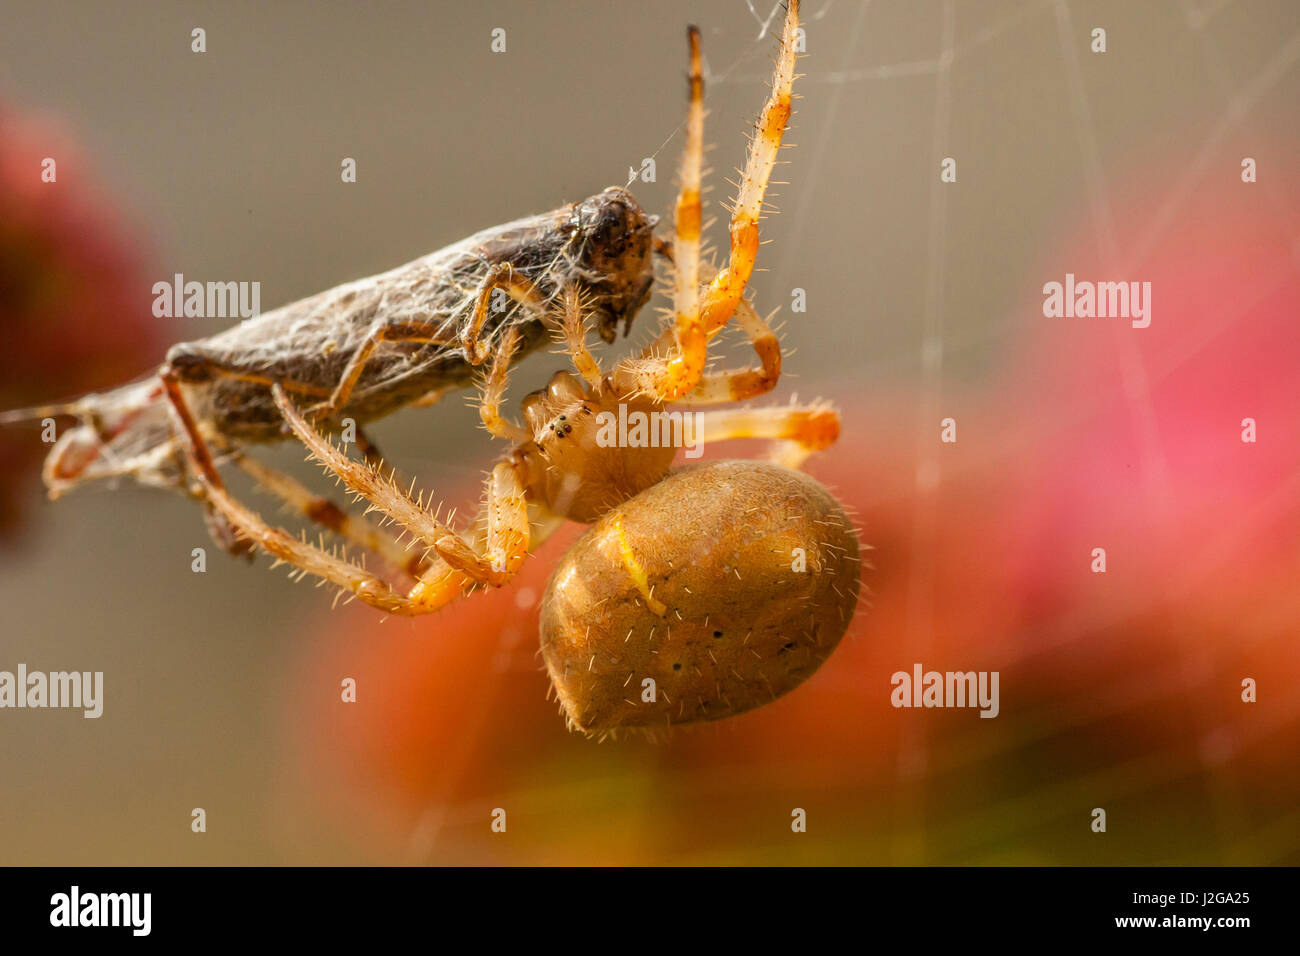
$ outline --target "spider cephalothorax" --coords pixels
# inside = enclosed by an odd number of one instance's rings
[[[609,440],[607,422],[621,415],[648,416],[660,406],[649,399],[622,401],[601,383],[591,386],[567,372],[556,372],[547,388],[528,395],[520,405],[526,429],[532,432],[532,441],[521,442],[512,455],[532,498],[558,516],[589,524],[614,505],[628,499],[667,476],[677,448],[660,442],[621,446]]]

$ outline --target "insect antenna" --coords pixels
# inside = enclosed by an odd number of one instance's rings
[[[71,402],[30,407],[0,412],[0,425],[9,425],[61,415],[71,415],[81,418],[85,418],[86,412],[81,400]]]

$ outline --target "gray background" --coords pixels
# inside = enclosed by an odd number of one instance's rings
[[[80,4],[7,2],[0,39],[0,96],[19,108],[60,117],[92,157],[94,174],[147,238],[154,277],[261,281],[263,309],[399,264],[483,227],[625,183],[629,166],[656,155],[660,181],[632,186],[648,210],[669,213],[683,112],[684,24],[700,23],[709,72],[707,128],[715,202],[727,194],[723,176],[742,159],[746,126],[762,99],[772,44],[743,2],[228,3]],[[952,70],[938,72],[944,4],[813,0],[805,5],[809,47],[777,216],[766,222],[756,301],[788,307],[792,287],[807,288],[811,312],[788,325],[792,377],[781,394],[912,387],[920,380],[933,177],[940,155],[958,155],[963,184],[946,203],[940,288],[945,380],[978,387],[996,365],[1038,289],[1026,280],[1046,243],[1087,216],[1087,177],[1054,3],[964,0],[956,5]],[[316,844],[284,843],[265,809],[278,758],[274,731],[287,643],[305,639],[322,594],[213,555],[205,579],[189,573],[189,548],[204,542],[196,513],[183,500],[135,489],[89,491],[48,506],[33,485],[30,535],[0,552],[1,664],[108,671],[108,716],[95,722],[62,712],[0,715],[0,862],[253,862],[352,858],[323,835]],[[1069,4],[1103,183],[1174,127],[1194,143],[1211,134],[1232,96],[1300,25],[1300,6],[1292,2],[1115,2]],[[389,455],[432,487],[476,475],[495,452],[459,398],[429,410],[404,413],[374,429]],[[159,828],[158,819],[197,804],[223,816],[223,839],[194,841],[184,827]],[[1252,107],[1283,116],[1300,100],[1300,74],[1288,70]],[[1087,55],[1087,28],[1106,24],[1112,49],[1104,58]],[[940,77],[949,78],[950,125],[936,146]],[[216,332],[210,320],[176,320],[176,340]],[[341,157],[358,159],[359,183],[339,183]],[[518,380],[540,379],[557,359],[537,357]],[[508,53],[489,53],[489,31],[508,30]],[[207,54],[189,52],[191,27],[207,29]],[[299,454],[281,450],[271,461],[295,463]]]

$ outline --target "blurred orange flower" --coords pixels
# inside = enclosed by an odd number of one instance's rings
[[[845,438],[809,467],[854,510],[876,566],[865,574],[869,597],[841,646],[805,686],[758,711],[651,742],[637,738],[597,744],[568,733],[545,696],[547,681],[537,657],[536,606],[550,564],[577,532],[543,547],[511,588],[471,600],[428,621],[381,623],[362,609],[327,618],[328,638],[300,646],[302,685],[290,706],[287,746],[299,784],[326,794],[316,811],[382,860],[543,863],[1236,863],[1297,862],[1300,719],[1288,690],[1300,682],[1294,630],[1300,619],[1300,404],[1300,341],[1294,306],[1300,295],[1289,238],[1259,229],[1259,210],[1208,192],[1138,269],[1155,290],[1153,323],[1145,330],[1110,320],[1048,319],[1031,302],[1004,366],[984,393],[944,390],[943,406],[960,421],[959,442],[939,444],[939,422],[918,421],[919,396],[842,382],[830,391],[845,407]],[[1002,713],[989,721],[968,710],[894,710],[889,703],[890,675],[920,662],[928,669],[1000,671]],[[1043,275],[1106,274],[1084,240],[1046,254]],[[1118,227],[1131,243],[1157,210],[1137,206]],[[1093,808],[1106,808],[1116,840],[1098,840],[1089,825]],[[337,704],[340,678],[357,677],[362,695],[357,705]],[[809,832],[791,840],[791,809],[808,811]],[[494,808],[508,811],[509,837],[489,831]],[[1258,703],[1242,702],[1244,678],[1259,682]],[[1242,442],[1243,418],[1257,421],[1258,442]],[[1093,548],[1106,549],[1106,574],[1093,572]]]

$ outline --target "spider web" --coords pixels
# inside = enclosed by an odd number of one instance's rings
[[[1067,109],[1082,162],[1082,189],[1087,200],[1088,222],[1101,263],[1114,275],[1133,275],[1175,225],[1178,214],[1209,173],[1229,135],[1249,127],[1252,109],[1290,74],[1300,58],[1300,32],[1280,38],[1274,51],[1246,77],[1232,75],[1211,28],[1236,10],[1233,0],[1179,0],[1177,29],[1194,38],[1218,100],[1214,120],[1196,152],[1169,185],[1146,229],[1126,247],[1120,240],[1078,45],[1081,33],[1076,0],[1023,0],[958,37],[958,27],[970,14],[954,0],[942,0],[933,56],[877,63],[862,63],[862,42],[872,28],[873,0],[825,0],[805,5],[803,21],[811,37],[843,36],[839,53],[801,58],[798,91],[825,100],[825,114],[816,126],[802,129],[797,178],[811,187],[790,190],[791,205],[781,211],[785,231],[782,244],[764,251],[771,286],[789,288],[802,241],[818,226],[812,194],[835,151],[838,117],[848,99],[890,82],[931,78],[934,105],[927,121],[932,169],[947,155],[953,116],[953,85],[961,70],[983,66],[980,56],[997,38],[1023,30],[1027,41],[1056,44],[1068,92]],[[949,385],[944,356],[975,345],[993,346],[1024,330],[1018,313],[954,335],[946,328],[949,310],[943,293],[949,276],[948,193],[935,175],[929,187],[918,353],[887,353],[879,361],[919,367],[916,419],[917,505],[912,516],[913,567],[909,582],[909,621],[897,647],[899,661],[924,660],[938,600],[932,546],[939,522],[935,495],[945,476],[932,434]],[[1125,404],[1141,441],[1143,491],[1156,504],[1169,484],[1169,470],[1152,396],[1153,375],[1130,336],[1120,339]],[[1018,739],[1020,744],[1062,733],[1188,687],[1191,668],[1183,660],[1168,669],[1172,676],[1102,689],[1086,684],[1087,694],[1064,702],[1055,720]],[[933,746],[920,721],[900,723],[902,763],[897,767],[890,802],[899,830],[915,835],[928,831],[921,769],[931,764]],[[770,49],[783,5],[756,0],[734,0],[743,13],[728,30],[751,29],[751,38],[741,55],[719,69],[706,64],[706,83],[712,89],[732,84],[751,87],[768,82],[768,71],[752,68]],[[1089,781],[1089,798],[1098,805],[1175,781],[1181,769],[1161,751],[1150,751]],[[1062,790],[1078,782],[1066,781],[979,808],[979,818],[1022,830],[1059,812]],[[1300,810],[1258,825],[1251,841],[1279,859],[1300,845]],[[440,827],[481,817],[478,804],[434,807],[413,837],[413,851],[422,858],[434,848]],[[1232,533],[1239,538],[1265,523],[1297,493],[1297,480],[1266,498]],[[494,702],[485,696],[480,713],[467,715],[463,754],[468,756]],[[1281,715],[1259,725],[1253,735],[1260,740],[1300,715],[1294,703]],[[967,738],[938,757],[957,765],[973,757],[951,755],[966,746],[985,759],[992,753]],[[1248,812],[1229,796],[1214,803],[1218,823]],[[652,157],[680,143],[682,124],[668,131]],[[891,849],[898,860],[913,859],[924,847],[900,843]],[[1239,319],[1240,313],[1226,310],[1205,341]],[[1020,448],[1009,442],[994,453],[1011,458]],[[1271,192],[1280,188],[1265,176],[1256,187]],[[746,785],[733,781],[728,792],[742,794]],[[518,635],[502,635],[503,651]],[[1197,735],[1211,734],[1214,728],[1198,726]],[[1083,632],[1064,627],[1074,641]],[[1281,229],[1293,229],[1277,215]]]
[[[869,16],[870,0],[837,8],[848,39],[839,68],[805,77],[803,87],[828,86],[828,118],[816,135],[811,153],[801,156],[800,176],[814,182],[833,139],[834,118],[847,88],[904,77],[934,77],[931,168],[936,170],[945,155],[951,119],[953,73],[980,48],[1010,30],[1023,27],[1041,33],[1053,21],[1069,92],[1069,109],[1082,161],[1094,244],[1110,275],[1129,275],[1149,257],[1199,183],[1203,181],[1227,136],[1248,123],[1251,109],[1291,71],[1300,55],[1300,32],[1286,38],[1253,75],[1235,84],[1208,26],[1231,9],[1231,0],[1217,0],[1199,8],[1190,0],[1180,0],[1184,30],[1195,36],[1221,106],[1207,138],[1165,195],[1146,231],[1126,250],[1119,241],[1077,45],[1079,34],[1068,0],[1028,0],[959,43],[955,42],[956,0],[944,1],[936,57],[867,66],[852,65],[852,56]],[[899,652],[899,661],[924,660],[937,598],[931,549],[937,518],[934,493],[941,480],[941,465],[932,433],[944,396],[945,311],[947,192],[936,177],[931,179],[919,363],[917,507],[913,516],[913,570],[909,584],[910,617]],[[1131,336],[1120,336],[1125,401],[1142,441],[1142,468],[1148,498],[1154,506],[1169,483],[1168,469],[1151,393],[1151,377]],[[920,721],[900,724],[900,751],[907,761],[897,769],[895,807],[909,830],[925,833],[924,804],[916,770],[928,764],[926,734]],[[1181,660],[1172,670],[1177,676],[1162,687],[1147,684],[1117,690],[1071,701],[1049,733],[1060,733],[1096,720],[1098,714],[1126,711],[1183,682],[1193,669]],[[1137,759],[1089,795],[1101,805],[1121,796],[1134,778],[1147,788],[1171,781],[1178,767],[1154,752]],[[1050,813],[1056,790],[1048,788],[983,810],[988,818],[1036,819]],[[1271,846],[1278,859],[1299,844],[1300,814],[1290,813],[1263,828],[1273,838],[1289,833],[1285,844]],[[1262,527],[1298,490],[1294,480],[1260,504],[1244,525]],[[788,271],[794,251],[808,227],[807,202],[797,202],[779,271]],[[1001,339],[1020,329],[1013,316],[987,334]],[[1215,802],[1219,816],[1243,813],[1240,803]],[[1256,740],[1276,731],[1276,720],[1255,729]],[[1216,332],[1231,325],[1240,315],[1227,311]],[[837,5],[831,0],[814,17],[825,17]],[[1294,720],[1300,712],[1293,704],[1282,719]],[[895,846],[898,856],[924,848]],[[1265,188],[1277,191],[1275,179]]]

